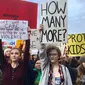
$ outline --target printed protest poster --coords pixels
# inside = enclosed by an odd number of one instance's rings
[[[31,29],[30,40],[30,48],[33,49],[40,49],[41,48],[40,39],[40,34],[38,29]]]
[[[15,40],[2,40],[2,46],[4,51],[6,48],[11,48],[15,47]]]
[[[7,40],[2,40],[2,46],[13,46],[11,47],[15,46],[15,40],[9,40],[11,41]]]
[[[14,20],[0,20],[0,39],[15,39],[24,40],[28,39],[27,26],[28,28],[28,21],[24,21]]]
[[[45,25],[44,26],[44,31],[42,31],[41,42],[44,43],[53,42],[51,43],[56,42],[58,42],[56,43],[61,42],[66,43],[67,41],[67,27],[68,29],[67,24],[68,24],[67,21],[67,0],[50,0],[50,1],[42,3],[41,4],[40,14],[41,18],[41,24]]]
[[[0,0],[0,19],[16,20],[25,20],[29,22],[30,29],[31,28],[36,28],[37,26],[37,12],[38,4],[36,3],[30,2],[23,0]]]
[[[69,34],[68,37],[68,41],[67,45],[68,51],[68,56],[81,56],[85,55],[85,33],[80,33],[82,34]]]

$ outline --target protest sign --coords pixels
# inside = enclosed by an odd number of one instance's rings
[[[9,40],[11,41],[7,40],[2,40],[2,46],[13,46],[11,47],[15,46],[15,40]]]
[[[41,41],[43,43],[54,42],[58,42],[56,43],[61,42],[66,43],[67,41],[67,0],[52,0],[41,4],[41,11],[40,9],[41,16],[41,24],[45,25],[44,26],[44,31],[42,32]]]
[[[0,19],[6,19],[11,20],[9,19],[14,20],[25,20],[29,22],[30,29],[31,28],[36,28],[37,26],[37,12],[38,4],[36,3],[26,1],[18,0],[0,0]]]
[[[68,51],[68,56],[81,56],[85,55],[85,33],[81,33],[83,34],[69,34],[68,37],[68,41],[67,45]]]
[[[24,40],[28,39],[27,26],[28,28],[28,21],[24,21],[14,20],[0,20],[0,39],[20,39]]]
[[[33,49],[40,49],[41,48],[40,39],[40,34],[38,29],[33,29],[31,30],[30,39],[30,48]]]

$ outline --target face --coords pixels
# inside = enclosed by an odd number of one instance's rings
[[[51,63],[55,63],[58,62],[59,56],[58,57],[58,53],[55,49],[50,51],[48,57],[49,55],[50,61]]]
[[[82,63],[82,64],[85,69],[85,62]]]
[[[39,70],[41,69],[40,62],[40,60],[38,60],[35,64],[35,68]]]
[[[9,57],[10,55],[11,50],[7,50],[5,53],[5,56]]]
[[[33,55],[34,62],[37,58],[37,55]]]
[[[14,49],[12,50],[11,51],[10,58],[12,62],[14,62],[19,61],[20,57],[20,53],[18,49]]]

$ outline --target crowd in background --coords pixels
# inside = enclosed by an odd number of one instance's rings
[[[44,46],[42,44],[42,49],[37,51],[37,54],[32,54],[30,50],[30,39],[29,39],[25,41],[24,45],[20,45],[20,47],[18,48],[14,48],[10,49],[8,48],[3,51],[2,49],[1,40],[0,41],[0,85],[85,85],[85,56],[81,57],[71,57],[67,56],[67,51],[65,57],[61,57],[61,52],[59,48],[53,44],[48,45]]]

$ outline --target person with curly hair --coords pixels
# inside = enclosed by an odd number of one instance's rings
[[[40,56],[41,66],[41,73],[42,73],[39,85],[73,85],[72,82],[68,69],[68,68],[63,65],[62,66],[59,62],[61,56],[61,52],[59,48],[55,45],[54,44],[50,44],[46,46],[43,46],[45,47],[41,50],[40,54],[39,58]]]

